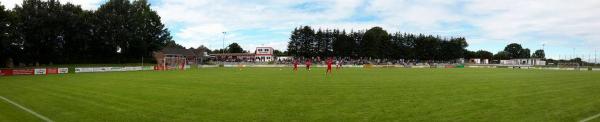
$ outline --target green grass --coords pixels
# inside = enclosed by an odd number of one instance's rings
[[[375,68],[371,69],[353,68],[342,69],[329,76],[325,76],[324,69],[315,69],[310,72],[305,71],[293,72],[289,69],[269,68],[247,68],[241,71],[236,68],[207,68],[187,71],[156,71],[92,73],[39,76],[22,76],[0,77],[0,95],[12,100],[49,118],[58,122],[69,121],[251,121],[506,121],[510,122],[519,121],[577,121],[600,113],[600,72],[576,71],[558,71],[499,69],[431,69]],[[0,101],[0,121],[41,121],[38,118],[4,101]]]

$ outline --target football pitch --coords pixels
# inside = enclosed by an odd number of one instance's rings
[[[0,99],[0,121],[44,121],[40,116],[56,122],[77,121],[83,122],[104,121],[509,121],[533,121],[537,122],[558,121],[578,121],[586,119],[593,121],[600,121],[596,116],[600,113],[600,72],[580,71],[558,71],[511,69],[455,69],[349,68],[334,71],[332,75],[325,76],[325,69],[317,68],[309,72],[302,69],[293,73],[290,68],[246,68],[242,70],[235,68],[205,68],[182,71],[153,71],[90,73],[38,76],[20,76],[0,77],[0,95],[7,100]]]

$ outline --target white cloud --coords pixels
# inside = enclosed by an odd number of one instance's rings
[[[282,1],[277,0],[255,1],[243,1],[239,0],[223,1],[205,1],[167,0],[159,2],[162,3],[153,7],[159,14],[167,25],[175,23],[185,25],[181,27],[169,26],[173,28],[179,28],[179,31],[174,31],[177,41],[188,43],[183,45],[195,47],[200,44],[208,46],[212,48],[220,48],[222,43],[220,39],[214,39],[221,36],[221,31],[228,31],[227,40],[234,41],[255,41],[254,45],[262,43],[266,40],[277,41],[268,43],[276,43],[280,45],[283,42],[287,42],[288,37],[272,39],[273,38],[264,38],[260,40],[245,40],[248,39],[258,39],[251,35],[242,35],[240,31],[253,29],[260,30],[278,30],[277,35],[282,33],[289,34],[292,29],[301,25],[312,25],[316,23],[323,23],[336,21],[347,18],[353,14],[353,9],[361,5],[362,1],[356,0],[325,0],[303,1],[284,0]],[[309,5],[316,4],[323,6],[323,10],[315,11],[308,11],[301,8],[294,10],[294,6],[305,3]],[[221,25],[220,29],[215,29],[214,25]],[[196,40],[197,44],[191,42]]]
[[[534,1],[506,0],[500,2],[488,0],[490,1],[474,1],[467,6],[469,12],[478,15],[469,21],[479,27],[485,32],[487,37],[492,38],[508,39],[525,35],[532,33],[539,33],[543,38],[549,36],[556,35],[572,37],[582,37],[582,39],[594,39],[599,41],[598,31],[593,31],[600,29],[600,16],[595,16],[600,14],[600,1],[570,1],[552,0]]]
[[[575,1],[553,0],[471,0],[460,0],[456,1],[440,0],[422,0],[418,1],[404,0],[372,0],[368,8],[369,12],[378,16],[382,21],[374,24],[381,25],[385,28],[400,28],[401,31],[432,34],[439,34],[443,36],[466,36],[471,45],[470,49],[483,49],[495,51],[501,50],[506,44],[514,42],[521,43],[526,47],[534,49],[541,48],[541,43],[545,43],[547,52],[558,54],[560,53],[565,54],[565,50],[575,48],[579,49],[583,53],[588,53],[592,52],[594,48],[600,47],[600,30],[600,13],[600,1],[594,0],[579,0]],[[452,26],[452,24],[458,24],[458,26]]]
[[[243,49],[248,51],[253,52],[256,47],[272,47],[277,50],[284,51],[287,49],[287,44],[289,44],[285,41],[274,41],[264,44],[246,44],[242,45]]]
[[[22,1],[16,0],[0,0],[0,3],[6,7],[4,8],[11,9],[15,7],[15,5],[19,5],[23,2]]]
[[[555,0],[393,0],[262,0],[255,1],[239,0],[159,0],[151,6],[159,13],[163,22],[169,27],[177,42],[189,47],[204,45],[214,49],[222,46],[222,31],[228,31],[226,43],[239,42],[245,49],[263,45],[271,45],[280,49],[285,48],[286,43],[293,28],[303,25],[309,25],[315,28],[334,28],[350,30],[362,30],[377,26],[381,26],[389,32],[403,31],[402,32],[434,34],[444,36],[465,36],[471,44],[470,48],[497,51],[504,47],[506,43],[515,42],[523,43],[525,47],[538,48],[541,43],[545,43],[547,48],[549,53],[562,53],[571,48],[578,47],[590,50],[600,47],[600,4],[599,0],[577,0],[573,1]],[[70,1],[87,9],[93,9],[106,0],[60,0],[64,2]],[[12,4],[19,4],[21,0],[0,0],[8,8],[12,8]],[[374,16],[372,21],[356,21],[356,16]],[[248,30],[256,30],[255,34]]]

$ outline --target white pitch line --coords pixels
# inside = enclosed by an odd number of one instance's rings
[[[46,117],[33,111],[18,104],[2,96],[0,96],[0,99],[2,99],[12,104],[17,107],[22,109],[23,110],[28,112],[43,120],[47,122],[53,122],[53,121]]]
[[[598,114],[597,114],[593,116],[589,117],[579,121],[580,122],[586,122],[594,119],[600,117],[600,113]]]

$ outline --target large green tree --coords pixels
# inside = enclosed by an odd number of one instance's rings
[[[460,58],[464,58],[464,53],[463,53],[465,49],[468,45],[465,39],[463,38],[452,38],[448,41],[441,41],[441,47],[440,51],[438,55],[438,59],[436,60],[444,60],[449,61],[447,60],[452,60]]]
[[[303,45],[301,37],[301,31],[297,28],[296,28],[291,32],[290,41],[288,43],[287,49],[290,54],[290,55],[298,57],[304,56],[300,54],[302,52],[301,49]]]
[[[150,8],[150,4],[145,0],[137,0],[132,3],[128,0],[110,0],[101,6],[95,13],[97,18],[96,25],[96,42],[97,46],[94,51],[103,57],[118,57],[119,61],[131,59],[135,59],[146,56],[149,57],[153,51],[157,51],[168,44],[173,42],[172,38],[165,26],[161,23],[160,18],[157,13]],[[119,48],[122,52],[116,52]]]
[[[284,54],[286,53],[279,50],[273,50],[273,55],[276,56],[285,56],[288,54]]]
[[[488,51],[482,50],[480,50],[476,52],[477,58],[486,59],[493,59],[494,55],[494,54]]]
[[[104,58],[108,58],[115,57],[118,62],[124,60],[124,56],[130,55],[131,43],[135,44],[137,40],[134,36],[133,30],[134,26],[135,20],[130,9],[132,6],[129,0],[109,0],[108,2],[100,6],[100,7],[96,12],[97,19],[96,28],[97,40],[95,40],[97,48],[94,52],[99,54]],[[120,52],[116,51],[120,50]]]
[[[493,59],[498,60],[506,60],[510,59],[510,53],[505,51],[501,51],[497,53],[493,56]]]
[[[229,53],[240,53],[244,52],[243,48],[237,43],[233,43],[229,45],[227,50],[228,50]]]
[[[402,59],[416,59],[416,54],[415,50],[416,42],[416,38],[414,35],[405,33],[402,34],[402,33],[397,32],[391,37],[397,51],[394,52],[396,52],[396,56],[394,56],[395,58]]]
[[[63,27],[62,31],[64,40],[64,50],[62,51],[63,55],[60,59],[62,59],[60,63],[86,63],[93,60],[94,56],[89,54],[90,52],[90,48],[95,46],[91,44],[94,38],[94,31],[92,31],[94,27],[93,21],[95,20],[95,16],[94,16],[92,11],[83,10],[80,6],[68,3],[63,6],[62,17],[63,19],[61,23],[58,23]]]
[[[51,64],[54,62],[59,60],[63,56],[65,43],[65,38],[68,34],[64,31],[66,27],[61,23],[66,23],[67,12],[63,12],[63,7],[58,1],[54,0],[43,1],[37,0],[24,0],[21,6],[18,6],[14,9],[16,13],[18,21],[17,25],[19,33],[23,36],[18,37],[24,40],[22,48],[24,52],[22,55],[26,60],[22,62],[36,65],[43,63]]]
[[[387,32],[380,27],[373,27],[365,32],[363,39],[360,44],[361,50],[361,56],[364,57],[381,58],[385,58],[385,56],[389,55],[389,52],[385,52],[391,49],[388,47],[392,45],[391,44],[389,36]]]
[[[418,36],[413,34],[399,33],[388,34],[386,31],[379,27],[375,27],[365,31],[352,31],[348,33],[344,30],[333,29],[317,30],[316,32],[308,26],[303,26],[293,30],[288,45],[288,52],[294,56],[305,57],[316,57],[314,56],[327,57],[332,56],[358,59],[359,58],[392,59],[421,60],[429,60],[450,61],[456,59],[465,57],[464,54],[468,45],[465,38],[460,37],[447,39],[436,36],[419,34]]]
[[[526,48],[522,50],[520,56],[519,54],[519,58],[530,58],[531,57],[531,53],[530,49]]]
[[[172,41],[167,41],[164,47],[165,48],[174,48],[185,49],[185,47],[181,45],[176,43],[177,42],[170,40]]]
[[[320,57],[326,56],[325,55],[327,49],[328,37],[327,32],[323,32],[325,31],[319,29],[315,34],[315,41],[313,43],[313,50],[314,54],[312,54]]]
[[[512,44],[507,45],[504,50],[506,52],[509,54],[509,59],[522,58],[530,58],[531,56],[531,51],[529,49],[525,48],[523,48],[520,44],[514,43],[510,43]]]
[[[9,12],[5,10],[4,6],[3,6],[0,1],[0,67],[3,67],[6,63],[6,61],[8,57],[6,52],[6,48],[8,44],[8,27],[10,26],[2,26],[5,25],[9,25],[11,24],[9,20]]]
[[[132,3],[132,7],[131,9],[133,21],[131,24],[132,25],[131,29],[135,36],[133,40],[131,40],[130,47],[131,57],[150,56],[153,51],[160,50],[167,42],[173,40],[167,28],[166,30],[164,23],[162,25],[161,19],[157,12],[151,9],[149,4],[147,0],[137,0]]]
[[[356,46],[353,47],[352,52],[352,56],[350,57],[357,58],[361,57],[361,50],[363,50],[359,47],[361,47],[361,42],[364,41],[364,31],[355,31],[357,32],[352,31],[350,34],[350,37],[353,41]]]
[[[478,54],[476,53],[478,52],[466,50],[465,49],[464,54],[466,59],[477,58],[479,58]]]
[[[516,43],[512,43],[508,45],[504,48],[504,51],[508,53],[509,54],[509,58],[511,59],[516,58],[520,58],[523,52],[523,49],[521,45]]]
[[[4,6],[0,3],[0,67],[6,67],[7,62],[11,60],[8,60],[13,56],[15,48],[11,48],[11,43],[13,39],[11,37],[14,31],[12,29],[14,25],[12,24],[14,18],[11,11],[5,10]]]
[[[415,39],[417,39],[415,47],[418,60],[435,60],[439,56],[440,52],[439,52],[441,48],[439,40],[433,36],[430,36],[420,35]]]
[[[173,41],[168,31],[161,22],[160,18],[156,12],[150,9],[150,4],[145,0],[137,0],[132,3],[127,0],[109,0],[96,11],[83,10],[80,6],[68,3],[63,4],[56,0],[23,0],[22,4],[14,8],[12,12],[7,12],[2,8],[0,14],[0,25],[7,26],[0,29],[3,33],[0,45],[3,49],[0,58],[3,62],[9,57],[17,63],[32,64],[77,63],[113,63],[120,62],[119,60],[127,61],[127,59],[133,59],[137,62],[139,57],[150,56],[151,52],[158,50],[169,44],[180,46]],[[120,54],[116,51],[120,49]]]
[[[335,40],[332,42],[332,46],[334,55],[342,57],[351,57],[352,55],[352,51],[356,45],[356,44],[352,38],[348,35],[347,35],[345,31],[339,32],[341,31],[334,31]]]
[[[531,57],[534,58],[540,58],[545,59],[545,54],[544,50],[536,50],[532,55]]]
[[[288,44],[288,51],[291,55],[301,57],[312,57],[317,56],[317,51],[315,47],[316,38],[314,30],[310,27],[308,26],[304,26],[294,30],[290,38],[290,42]]]

